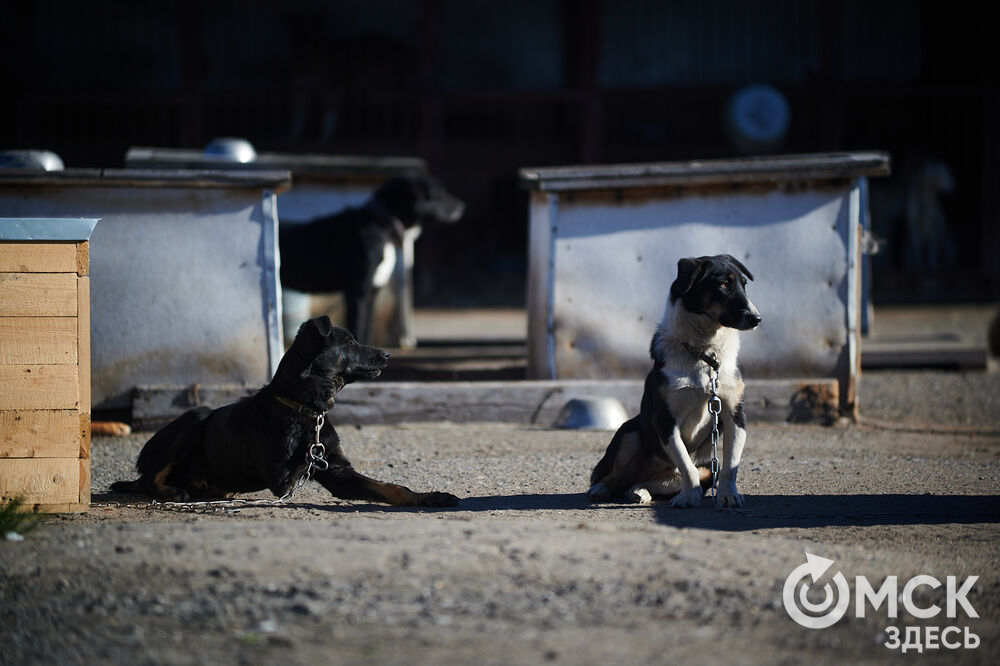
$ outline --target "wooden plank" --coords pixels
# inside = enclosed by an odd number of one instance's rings
[[[71,458],[44,458],[0,459],[0,502],[6,502],[19,497],[27,504],[78,504],[80,497],[80,462],[77,457]]]
[[[73,503],[63,503],[59,504],[45,503],[39,503],[29,506],[30,510],[36,513],[44,513],[48,514],[63,513],[86,513],[89,509],[89,504]]]
[[[90,458],[78,460],[79,468],[79,483],[78,488],[80,504],[89,506],[91,499],[91,479]]]
[[[987,368],[989,356],[984,344],[971,341],[961,341],[953,343],[933,343],[929,344],[898,342],[890,344],[883,344],[865,341],[862,345],[861,360],[862,367],[867,369],[886,368],[953,368],[982,370]]]
[[[91,361],[90,348],[91,344],[90,329],[90,288],[89,277],[83,276],[77,278],[77,332],[78,350],[77,354],[79,375],[78,382],[80,388],[79,405],[80,411],[87,414],[91,413]]]
[[[291,173],[283,170],[250,171],[246,170],[213,170],[206,168],[189,170],[172,168],[162,170],[140,169],[100,169],[78,168],[44,172],[21,169],[0,169],[0,184],[8,185],[60,187],[72,186],[93,187],[112,187],[227,188],[272,188],[277,194],[291,187]]]
[[[12,411],[0,411],[0,458],[37,458],[56,457],[60,458],[81,457],[81,430],[80,415],[74,410]]]
[[[90,459],[91,439],[91,421],[90,414],[86,413],[82,413],[78,415],[79,417],[79,424],[78,451],[79,459]]]
[[[608,397],[619,399],[628,414],[637,414],[644,384],[639,380],[519,380],[515,381],[450,382],[378,382],[354,385],[339,394],[332,416],[336,424],[386,424],[406,422],[506,422],[551,425],[566,402],[571,398]],[[800,421],[817,420],[828,422],[837,416],[838,384],[834,378],[779,380],[751,380],[747,382],[746,409],[749,419],[765,421]],[[193,406],[189,389],[179,387],[137,387],[133,407],[133,423],[140,428],[159,427]],[[251,391],[244,387],[202,387],[198,388],[202,404],[215,408],[230,403]]]
[[[132,413],[132,426],[137,429],[146,429],[159,427],[194,407],[202,405],[215,408],[229,404],[256,392],[257,388],[240,385],[196,385],[188,387],[168,386],[141,386],[136,388],[133,396]]]
[[[0,273],[0,315],[9,317],[26,316],[32,317],[55,316],[76,317],[78,304],[77,287],[77,277],[74,273]]]
[[[0,272],[25,273],[53,273],[76,272],[78,264],[76,243],[46,242],[1,242],[0,247]]]
[[[69,365],[0,365],[0,410],[79,409],[80,400],[79,371],[78,367]]]
[[[79,276],[84,276],[89,275],[89,241],[84,241],[76,244],[76,271]]]
[[[77,365],[81,343],[78,337],[78,319],[73,317],[0,317],[0,365],[31,364],[48,365],[60,364]]]

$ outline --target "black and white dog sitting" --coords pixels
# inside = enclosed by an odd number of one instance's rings
[[[453,506],[459,499],[445,492],[415,492],[403,486],[371,479],[356,472],[343,452],[337,432],[325,415],[332,408],[336,394],[348,383],[377,377],[387,364],[389,354],[379,349],[358,343],[346,328],[332,326],[328,317],[320,316],[304,323],[281,361],[271,382],[258,392],[238,402],[214,410],[205,406],[189,410],[157,432],[142,448],[136,466],[140,476],[137,480],[111,484],[112,491],[147,494],[162,499],[186,501],[192,498],[230,498],[237,493],[268,489],[279,498],[290,492],[308,469],[307,453],[317,436],[325,448],[327,467],[316,471],[312,477],[336,497],[382,502],[394,505]]]
[[[465,209],[465,203],[446,190],[438,180],[429,174],[413,174],[393,177],[381,185],[363,206],[350,209],[303,224],[281,223],[279,230],[281,263],[280,276],[283,287],[307,293],[343,292],[346,306],[346,326],[361,343],[370,344],[373,306],[377,290],[389,282],[404,239],[415,240],[425,223],[453,223],[460,219]]]
[[[743,403],[744,384],[736,361],[740,345],[738,331],[754,329],[762,319],[745,292],[746,279],[754,279],[748,268],[730,255],[680,259],[676,281],[672,283],[664,315],[650,343],[653,367],[646,378],[639,414],[620,426],[591,476],[590,500],[596,502],[620,498],[637,503],[649,503],[655,498],[672,498],[671,507],[697,507],[712,481],[708,465],[712,458],[712,422],[708,408],[710,394],[710,370],[716,368],[719,374],[718,394],[722,402],[720,421],[722,449],[718,484],[720,504],[724,506],[743,506],[744,499],[737,489],[737,473],[746,437]]]

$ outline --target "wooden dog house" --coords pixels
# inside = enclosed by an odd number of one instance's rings
[[[85,512],[90,505],[90,329],[89,240],[97,219],[0,219],[0,504],[19,498],[29,507],[46,512]]]

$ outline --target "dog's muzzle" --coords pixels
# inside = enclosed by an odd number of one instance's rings
[[[740,313],[740,324],[738,328],[741,330],[750,330],[757,327],[761,323],[762,319],[758,312],[749,310],[745,310]]]

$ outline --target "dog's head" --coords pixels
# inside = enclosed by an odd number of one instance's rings
[[[761,321],[761,317],[755,306],[750,302],[745,289],[747,280],[753,280],[753,275],[741,262],[729,255],[719,255],[694,258],[681,258],[678,263],[678,274],[670,289],[670,298],[673,303],[680,300],[684,308],[692,313],[710,316],[723,326],[741,330],[753,330]]]
[[[389,354],[377,348],[360,344],[347,329],[332,325],[328,317],[324,315],[312,319],[302,324],[292,344],[279,364],[272,385],[304,402],[332,404],[334,396],[347,384],[355,381],[376,378],[387,365]]]
[[[392,177],[382,184],[371,197],[387,209],[407,227],[429,223],[454,223],[461,218],[465,210],[465,205],[463,201],[447,191],[435,177],[425,172]]]

